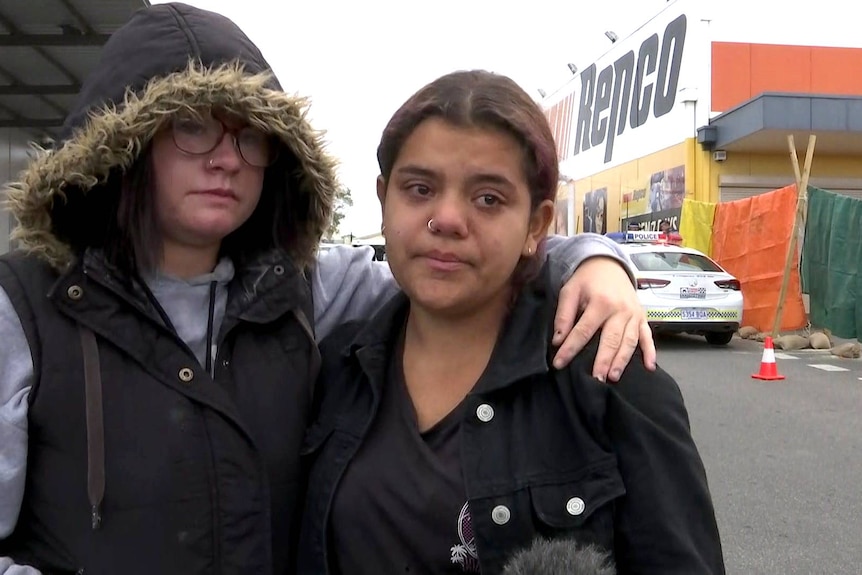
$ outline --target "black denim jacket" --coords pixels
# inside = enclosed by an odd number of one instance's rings
[[[568,537],[597,544],[612,552],[620,574],[689,575],[718,575],[724,573],[721,545],[703,464],[691,436],[687,413],[677,383],[661,369],[652,374],[644,369],[642,356],[637,352],[617,385],[601,384],[590,375],[599,340],[595,338],[563,371],[550,368],[549,342],[556,303],[544,269],[540,277],[524,289],[513,309],[481,382],[468,395],[461,440],[463,472],[483,574],[499,574],[510,556],[539,537]],[[303,453],[310,468],[306,503],[299,546],[299,575],[328,574],[327,535],[332,501],[340,479],[360,445],[378,409],[390,354],[410,303],[400,294],[369,323],[344,325],[322,344],[323,365],[316,393],[317,415],[306,436]]]

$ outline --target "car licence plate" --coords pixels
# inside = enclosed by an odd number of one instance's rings
[[[681,309],[681,319],[686,320],[708,320],[708,309],[692,308],[690,309]]]
[[[693,288],[689,287],[681,287],[680,290],[680,299],[706,299],[706,288],[702,287],[697,287]]]

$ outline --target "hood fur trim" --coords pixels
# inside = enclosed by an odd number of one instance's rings
[[[185,70],[151,80],[140,93],[127,92],[121,106],[108,105],[90,114],[89,120],[55,151],[36,148],[37,156],[22,173],[19,181],[8,184],[6,205],[19,221],[11,237],[25,250],[35,254],[57,268],[65,268],[73,259],[72,248],[54,235],[51,216],[55,201],[68,202],[65,190],[71,186],[85,192],[106,184],[112,171],[128,169],[168,117],[180,110],[207,107],[227,109],[245,119],[249,124],[278,137],[284,145],[300,162],[301,173],[288,175],[294,187],[292,194],[307,197],[307,214],[299,220],[296,246],[284,246],[300,267],[310,264],[330,220],[333,202],[338,184],[335,172],[335,162],[325,151],[321,132],[315,131],[306,120],[308,100],[268,88],[272,76],[267,73],[247,75],[239,62],[208,69],[192,61]],[[306,203],[294,198],[289,204],[296,206]]]

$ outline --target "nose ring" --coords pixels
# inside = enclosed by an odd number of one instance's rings
[[[427,224],[428,230],[432,233],[436,233],[437,231],[434,227],[434,222],[433,218],[428,220]]]

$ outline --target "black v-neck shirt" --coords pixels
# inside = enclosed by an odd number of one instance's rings
[[[403,367],[403,331],[390,359],[380,409],[365,440],[340,481],[334,499],[330,526],[330,563],[340,575],[373,575],[402,573],[429,575],[479,573],[472,522],[468,508],[460,460],[460,435],[465,406],[463,401],[428,431],[420,434],[414,407],[406,386]]]

